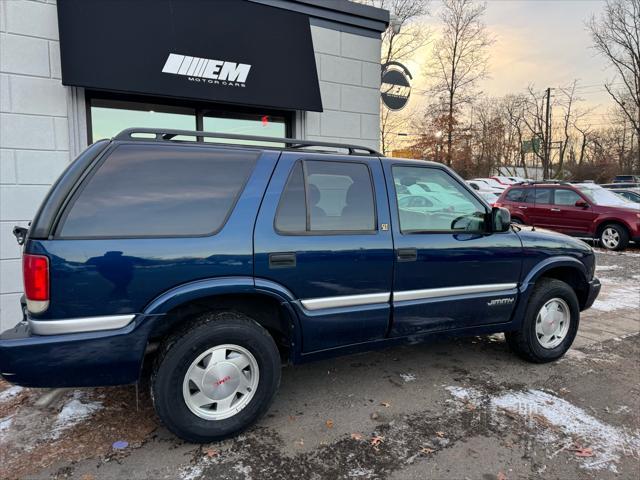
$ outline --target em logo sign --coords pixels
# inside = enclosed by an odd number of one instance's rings
[[[162,70],[165,73],[187,76],[190,81],[218,84],[233,86],[244,86],[251,68],[251,64],[245,64],[233,62],[202,58],[170,53]]]
[[[403,109],[408,102],[411,91],[411,86],[409,81],[412,77],[409,71],[405,66],[398,62],[392,61],[383,65],[381,81],[381,93],[382,101],[388,109],[396,111]]]

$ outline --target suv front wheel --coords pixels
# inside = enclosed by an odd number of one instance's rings
[[[157,359],[152,378],[152,397],[157,414],[168,429],[185,440],[200,443],[223,439],[245,429],[265,413],[272,401],[280,382],[281,366],[280,355],[273,339],[265,329],[246,316],[233,312],[218,312],[202,316],[187,328],[171,337],[165,342]]]
[[[612,251],[623,250],[628,245],[629,239],[629,234],[625,228],[616,224],[607,224],[602,229],[599,238],[600,244],[605,248]]]
[[[512,332],[505,332],[507,342],[513,351],[526,360],[536,363],[546,363],[562,357],[571,346],[577,333],[579,322],[579,305],[577,297],[573,289],[566,283],[556,279],[542,278],[535,286],[530,298],[520,330]]]

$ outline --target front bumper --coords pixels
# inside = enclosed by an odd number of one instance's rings
[[[601,284],[598,278],[594,277],[588,284],[588,289],[585,303],[582,306],[581,310],[585,310],[591,307],[596,299],[601,289]]]
[[[150,332],[158,316],[137,315],[132,322],[125,327],[111,330],[53,335],[35,335],[25,320],[0,335],[0,375],[11,383],[29,387],[74,387],[115,385],[132,383],[138,380]]]

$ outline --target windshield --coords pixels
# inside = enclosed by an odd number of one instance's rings
[[[634,202],[620,196],[606,189],[592,186],[578,186],[576,187],[593,202],[598,205],[629,207],[635,208]]]

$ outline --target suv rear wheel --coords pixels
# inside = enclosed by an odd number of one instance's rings
[[[200,443],[222,439],[243,430],[257,420],[269,408],[280,382],[281,364],[279,353],[274,341],[267,331],[251,319],[235,312],[218,312],[204,315],[186,329],[167,339],[157,359],[152,378],[152,397],[157,414],[168,429],[185,440]]]
[[[562,357],[574,341],[579,323],[579,306],[577,297],[573,289],[567,284],[559,280],[546,278],[540,280],[534,288],[526,310],[522,325],[519,331],[505,333],[507,342],[513,351],[526,360],[536,363],[546,363]]]
[[[599,239],[601,245],[606,249],[615,251],[624,249],[628,245],[629,239],[629,234],[625,228],[616,224],[607,224],[602,228]]]

